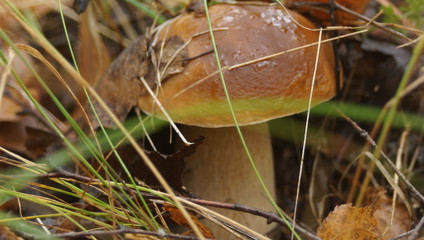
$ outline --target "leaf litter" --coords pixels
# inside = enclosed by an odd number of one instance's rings
[[[358,207],[354,207],[350,204],[336,206],[333,212],[330,213],[317,230],[317,235],[323,240],[355,240],[359,239],[376,240],[382,240],[377,224],[377,220],[372,215],[372,209],[369,207],[360,208]]]

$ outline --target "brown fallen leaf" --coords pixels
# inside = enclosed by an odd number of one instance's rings
[[[190,228],[189,224],[178,208],[175,207],[169,204],[163,204],[165,205],[161,208],[166,211],[170,214],[170,218],[177,224],[181,226],[185,226]],[[207,238],[212,239],[216,239],[212,232],[196,218],[193,214],[189,213],[196,226],[198,227],[204,237]]]
[[[15,101],[9,97],[7,96],[3,96],[0,107],[0,121],[3,122],[3,121],[8,122],[15,122],[20,120],[21,118],[18,114],[23,110],[21,105],[20,105]]]
[[[43,129],[42,132],[46,128],[43,128],[38,119],[30,115],[22,116],[21,121],[9,122],[4,122],[0,121],[0,146],[12,151],[18,152],[24,154],[29,157],[35,158],[36,156],[32,154],[31,150],[28,149],[26,144],[30,141],[29,136],[26,130],[28,128]]]
[[[371,240],[382,240],[379,230],[377,227],[377,221],[372,215],[372,209],[369,207],[360,208],[351,206],[351,204],[344,204],[336,207],[321,224],[317,231],[317,235],[323,240],[360,240],[364,239]]]
[[[110,58],[109,53],[102,39],[98,28],[99,24],[97,21],[95,11],[92,4],[87,10],[84,14],[81,14],[79,24],[79,44],[78,65],[80,69],[81,74],[89,83],[94,85],[103,74],[106,70],[110,63]]]
[[[25,130],[26,130],[27,136],[25,143],[25,146],[29,153],[32,158],[36,159],[45,156],[45,155],[51,147],[56,146],[58,147],[62,142],[60,138],[55,134],[42,129],[39,129],[28,126]]]
[[[387,191],[382,187],[371,187],[367,189],[367,198],[364,202],[368,205],[372,207],[372,214],[377,221],[377,226],[379,230],[383,235],[383,239],[387,240],[400,235],[402,233],[406,232],[411,229],[411,218],[406,208],[402,203],[396,202],[394,212],[393,209],[393,200],[387,196]]]

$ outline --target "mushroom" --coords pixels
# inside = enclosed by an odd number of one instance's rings
[[[317,31],[305,30],[316,28],[311,22],[295,12],[287,12],[277,5],[245,4],[217,4],[210,7],[209,11],[220,62],[224,68],[223,73],[235,115],[253,159],[271,194],[275,198],[275,189],[272,148],[266,121],[298,113],[307,109],[317,50],[317,45],[274,56],[269,56],[318,41],[319,35]],[[187,170],[182,182],[190,191],[204,199],[222,202],[243,204],[269,211],[273,209],[251,166],[238,136],[220,78],[208,28],[207,18],[193,13],[186,13],[164,24],[157,33],[153,47],[155,51],[155,59],[165,56],[171,61],[183,63],[182,68],[167,75],[158,86],[156,97],[146,94],[139,98],[138,107],[147,113],[160,118],[166,118],[157,106],[158,100],[174,122],[185,124],[181,127],[188,138],[200,135],[206,136],[206,142],[197,148],[197,152],[187,160]],[[336,92],[333,51],[330,44],[324,43],[321,47],[313,95],[312,106],[333,98]],[[219,210],[225,215],[263,234],[270,230],[271,226],[266,224],[266,220],[247,214]],[[215,230],[217,239],[229,239],[227,234]],[[177,39],[185,43],[179,47],[166,44]],[[175,57],[183,52],[184,57]]]

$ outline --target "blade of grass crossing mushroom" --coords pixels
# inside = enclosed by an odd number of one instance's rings
[[[228,102],[228,106],[235,124],[236,129],[247,156],[254,171],[256,176],[262,187],[265,192],[266,196],[276,210],[280,216],[285,221],[287,226],[296,238],[300,240],[299,236],[292,227],[291,225],[285,217],[281,210],[276,203],[264,182],[253,160],[242,133],[236,117],[228,90],[226,86],[225,80],[222,69],[223,69],[220,62],[219,55],[214,36],[213,30],[209,13],[207,0],[204,0],[205,13],[207,21],[211,39],[211,41],[213,48],[220,77],[222,86],[225,94],[226,100]]]
[[[289,53],[317,45],[319,44],[316,42],[314,43],[310,43],[299,47],[295,47],[290,49],[272,54],[262,57],[254,59],[250,61],[230,66],[226,66],[221,69],[225,69],[231,70],[247,65],[257,63],[263,61]],[[366,29],[359,31],[338,36],[339,37],[329,38],[321,41],[321,45],[323,43],[331,42],[336,40],[353,36],[368,32],[368,31],[369,30]]]
[[[143,77],[140,77],[139,80],[141,81],[148,92],[152,97],[162,112],[170,123],[171,125],[174,129],[185,144],[187,146],[194,144],[192,143],[187,141],[183,135],[175,124],[172,119],[166,111],[165,109],[158,99],[155,94],[149,86],[148,84]]]
[[[316,57],[314,69],[311,84],[311,88],[309,96],[307,112],[305,126],[301,156],[297,186],[296,191],[295,204],[293,216],[293,228],[295,228],[297,211],[299,197],[300,191],[300,187],[303,169],[305,155],[306,145],[308,130],[310,114],[312,103],[314,88],[316,79],[316,75],[318,66],[322,37],[322,28],[320,28],[319,34],[319,38],[318,40]],[[291,239],[293,239],[293,231],[292,234]]]

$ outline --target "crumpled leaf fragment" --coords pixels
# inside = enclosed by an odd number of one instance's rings
[[[392,219],[393,205],[393,199],[387,196],[387,191],[382,187],[369,187],[367,191],[365,203],[372,207],[372,216],[376,219],[378,228],[381,233],[383,233],[383,239],[388,240],[410,230],[412,225],[409,213],[404,205],[398,202],[395,204],[395,208]]]
[[[169,204],[163,204],[165,205],[161,208],[166,211],[170,214],[170,218],[176,223],[181,226],[191,227],[190,226],[188,222],[182,214],[180,210],[177,208]],[[204,237],[210,239],[216,239],[212,232],[196,218],[193,214],[189,213],[196,226],[198,227]]]
[[[336,207],[333,212],[330,213],[317,230],[317,235],[323,240],[356,240],[360,239],[375,240],[382,240],[377,224],[376,219],[372,215],[372,209],[368,207],[361,208],[357,207],[352,207],[351,204],[344,204]]]

